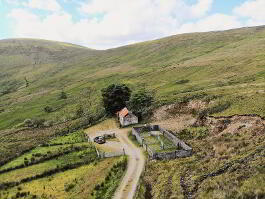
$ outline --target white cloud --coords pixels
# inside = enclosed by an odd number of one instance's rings
[[[221,14],[215,14],[206,17],[196,22],[192,23],[188,23],[184,24],[180,27],[178,33],[197,32],[214,31],[217,30],[225,30],[234,28],[238,28],[242,26],[241,22],[240,22],[236,16],[232,16]]]
[[[199,0],[197,4],[193,5],[191,9],[192,9],[192,12],[194,16],[200,17],[204,15],[210,10],[212,6],[213,0]]]
[[[241,27],[247,24],[240,21],[241,15],[237,14],[233,15],[218,14],[206,15],[211,8],[213,0],[198,0],[195,4],[191,5],[187,4],[185,0],[90,0],[85,3],[80,4],[79,10],[83,14],[84,18],[78,21],[74,21],[71,15],[62,10],[61,7],[48,8],[49,10],[60,11],[51,13],[45,17],[41,17],[27,9],[23,8],[13,9],[9,16],[15,21],[13,28],[15,37],[28,37],[64,41],[80,44],[93,48],[102,49],[119,46],[131,43],[154,39],[178,33],[197,32],[228,29]],[[248,23],[262,23],[262,21],[253,18],[249,18]],[[38,7],[36,3],[35,8]],[[31,0],[29,3],[35,0]]]
[[[239,7],[235,8],[234,12],[238,15],[244,17],[249,17],[253,19],[254,20],[265,20],[265,1],[263,0],[254,0],[250,1],[247,1],[241,5]]]
[[[72,38],[67,35],[71,35],[71,29],[73,26],[71,15],[65,13],[61,14],[52,14],[41,20],[40,17],[24,9],[18,8],[20,9],[13,9],[11,13],[10,12],[9,17],[14,18],[16,22],[14,32],[15,30],[15,35],[18,37],[29,37],[49,39],[63,41],[71,40]]]
[[[35,9],[39,9],[51,11],[60,11],[61,9],[61,7],[59,3],[55,0],[29,0],[28,2],[24,2],[23,5],[27,7]]]
[[[20,5],[21,2],[18,0],[4,0],[6,3],[14,5]],[[0,1],[0,3],[1,3],[1,2]]]
[[[14,9],[10,15],[17,23],[14,27],[15,35],[21,37],[31,37],[49,39],[72,42],[82,44],[90,47],[103,48],[114,47],[130,43],[133,41],[142,41],[170,35],[176,33],[178,28],[184,21],[198,17],[198,15],[203,16],[210,8],[211,0],[198,0],[197,4],[191,5],[186,4],[184,0],[106,0],[90,0],[80,6],[80,11],[87,17],[77,22],[73,21],[71,15],[63,11],[59,12],[53,13],[43,18],[41,18],[25,9]],[[55,0],[30,0],[26,5],[31,8],[48,9],[54,11],[61,9]],[[35,20],[28,20],[29,16]]]

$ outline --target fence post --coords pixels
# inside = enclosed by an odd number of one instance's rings
[[[125,153],[125,149],[123,147],[123,154],[126,155]]]
[[[90,142],[90,137],[88,136],[87,136],[89,144]]]

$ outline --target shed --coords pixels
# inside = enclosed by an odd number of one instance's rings
[[[117,113],[119,121],[122,127],[128,126],[134,124],[138,124],[138,117],[136,116],[130,111],[125,107],[126,108],[124,108],[120,111]]]

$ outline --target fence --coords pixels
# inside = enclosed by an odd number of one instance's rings
[[[108,158],[122,156],[126,155],[125,150],[118,152],[100,152],[100,158]]]
[[[93,145],[95,148],[97,155],[98,158],[108,158],[122,156],[126,155],[126,153],[124,149],[122,151],[116,152],[101,152],[100,149],[99,151],[95,145]],[[92,144],[92,141],[90,137],[88,135],[87,139],[88,137],[88,142]],[[113,136],[111,135],[115,136],[115,133],[111,134],[106,134],[104,135],[109,135]]]
[[[132,129],[132,133],[136,138],[143,148],[148,152],[149,158],[154,159],[173,159],[178,158],[191,156],[192,154],[192,148],[187,145],[186,143],[179,139],[174,136],[173,134],[157,125],[150,125],[152,126],[134,127]],[[143,129],[147,129],[149,131],[159,131],[168,139],[172,141],[174,145],[177,150],[175,150],[171,152],[158,152],[154,150],[151,149],[141,136],[141,132]],[[162,143],[163,149],[165,149],[170,148],[168,147],[163,145]],[[159,139],[160,143],[161,142],[163,140]],[[177,149],[181,148],[180,149],[180,150]]]

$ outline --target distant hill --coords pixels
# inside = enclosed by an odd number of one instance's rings
[[[71,117],[78,106],[83,103],[87,96],[81,94],[85,88],[93,88],[92,98],[93,105],[85,109],[92,109],[97,114],[100,103],[100,90],[111,83],[126,83],[134,90],[145,87],[156,92],[156,99],[157,105],[172,103],[183,100],[185,96],[195,96],[206,95],[216,103],[229,104],[225,108],[215,115],[226,115],[252,113],[265,116],[265,26],[259,27],[245,28],[216,32],[184,34],[103,51],[93,50],[88,48],[66,43],[29,39],[12,39],[0,41],[0,129],[10,128],[22,122],[26,119],[41,118],[48,120],[66,120]],[[64,100],[58,100],[58,96],[62,90],[67,94],[68,98]],[[45,106],[50,106],[53,110],[50,114],[44,111]]]

